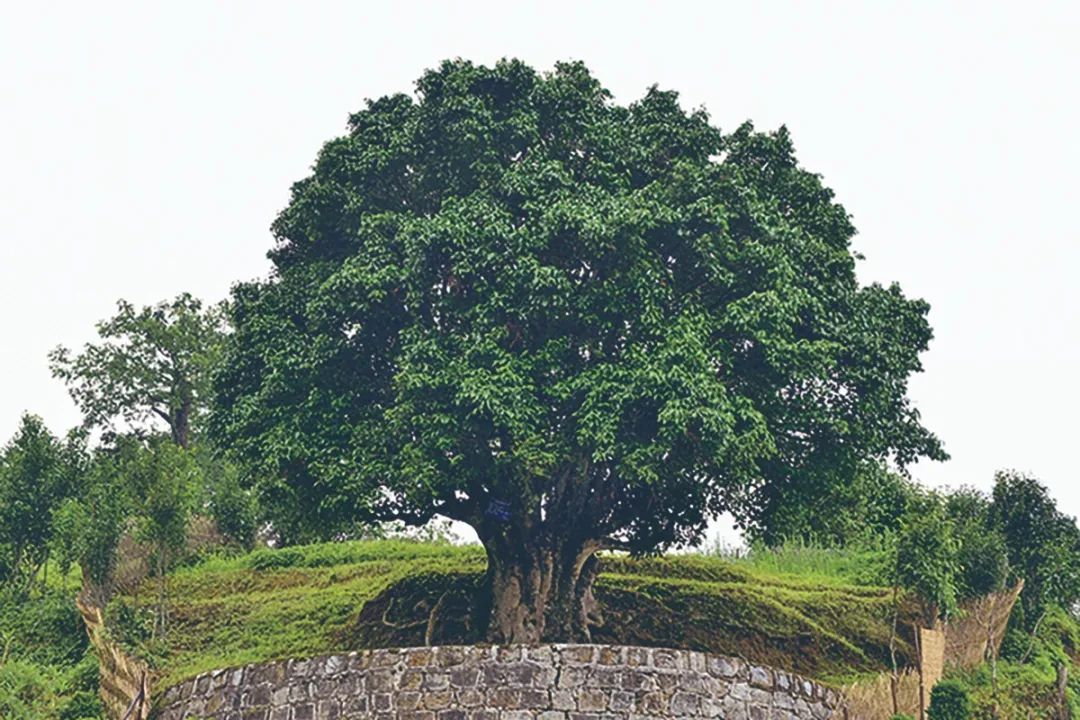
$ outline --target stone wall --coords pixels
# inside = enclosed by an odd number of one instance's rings
[[[836,692],[788,673],[730,658],[689,651],[593,645],[555,645],[531,647],[458,646],[375,650],[213,671],[168,689],[158,701],[158,720],[209,718],[216,720],[344,720],[350,718],[437,720],[579,720],[710,717],[731,720],[785,720],[842,717]]]

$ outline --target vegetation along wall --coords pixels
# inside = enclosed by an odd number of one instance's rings
[[[303,720],[372,717],[459,720],[506,718],[548,720],[567,718],[666,718],[719,717],[727,720],[814,719],[833,717],[841,697],[834,691],[795,675],[731,658],[690,651],[595,645],[549,645],[530,647],[451,646],[434,648],[382,649],[303,660],[290,660],[206,673],[167,690],[159,702],[158,720],[241,717],[256,720]]]

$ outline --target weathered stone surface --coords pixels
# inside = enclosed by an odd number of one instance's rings
[[[842,699],[836,692],[789,673],[731,658],[681,650],[585,645],[491,647],[469,646],[375,650],[225,669],[205,673],[163,692],[157,717],[161,720],[233,720],[496,720],[673,720],[679,718],[718,718],[722,720],[812,720],[843,716],[838,712]]]

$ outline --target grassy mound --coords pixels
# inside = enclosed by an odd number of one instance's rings
[[[168,578],[170,631],[165,641],[150,641],[145,628],[158,591],[149,580],[132,596],[117,599],[108,612],[117,637],[160,669],[164,687],[209,669],[282,658],[367,648],[474,642],[479,638],[470,609],[482,579],[486,559],[481,548],[393,540],[330,544],[259,551],[240,557],[210,560],[175,572]],[[603,605],[606,623],[593,634],[597,642],[681,647],[737,655],[837,684],[857,674],[878,672],[888,667],[888,643],[892,617],[892,593],[888,588],[858,585],[834,575],[827,578],[773,570],[758,563],[699,556],[640,559],[606,556],[596,592]],[[900,643],[901,657],[908,657],[907,645]]]

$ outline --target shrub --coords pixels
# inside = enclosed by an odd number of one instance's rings
[[[54,715],[58,701],[57,690],[59,683],[58,674],[53,668],[25,661],[17,660],[0,665],[0,716],[6,720],[37,720]]]
[[[953,680],[944,680],[935,685],[931,693],[931,700],[928,715],[929,720],[968,720],[972,713],[972,704],[967,690],[960,682]]]
[[[948,519],[938,498],[932,495],[926,497],[905,516],[896,546],[896,579],[901,586],[918,594],[926,605],[925,623],[931,624],[941,617],[946,617],[957,608],[956,585],[958,568],[956,543],[952,533],[952,524]]]
[[[0,587],[0,658],[7,651],[8,657],[46,665],[61,665],[74,664],[82,656],[87,644],[86,634],[80,617],[73,601],[58,591],[47,589],[26,598],[9,588]]]

